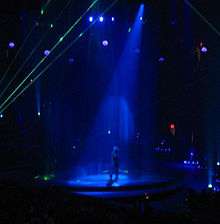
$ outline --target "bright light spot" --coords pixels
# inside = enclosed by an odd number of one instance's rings
[[[62,42],[64,38],[62,36],[59,41]]]
[[[143,17],[141,15],[140,20],[141,21],[143,21]]]
[[[131,27],[129,27],[128,32],[130,33],[132,31]]]
[[[102,45],[105,47],[107,47],[109,43],[107,40],[103,40],[105,41],[102,41]]]
[[[110,135],[111,134],[111,130],[108,130],[108,134]]]
[[[92,24],[93,20],[93,17],[90,16],[89,18],[89,22],[91,22]]]
[[[103,22],[104,21],[104,17],[100,16],[99,19],[100,22]]]
[[[44,53],[45,56],[47,56],[51,53],[50,52],[49,50],[45,50]]]
[[[44,14],[44,10],[42,8],[41,13],[42,16]]]
[[[170,129],[175,129],[175,124],[170,124]]]
[[[184,164],[187,164],[187,161],[185,159]]]
[[[208,50],[204,45],[201,49],[201,52],[206,53]]]
[[[37,113],[39,117],[41,114],[40,112]]]
[[[3,114],[0,114],[0,118],[3,118]]]
[[[209,188],[211,189],[213,187],[212,184],[209,184],[208,187]]]
[[[111,21],[114,22],[115,20],[114,16],[113,18],[112,16]]]
[[[13,42],[9,42],[8,46],[10,47],[8,48],[12,48],[11,49],[15,47],[15,43]]]
[[[194,156],[194,153],[192,152],[191,151],[190,156]]]
[[[162,63],[163,62],[165,61],[165,58],[161,56],[158,60],[158,61]]]
[[[50,24],[50,28],[53,28],[55,26],[52,24]]]
[[[220,166],[220,162],[217,162],[217,166]]]
[[[75,149],[76,149],[76,146],[74,144],[72,148]]]

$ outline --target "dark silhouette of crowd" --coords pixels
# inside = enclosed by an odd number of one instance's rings
[[[100,199],[77,195],[72,192],[54,186],[37,188],[38,187],[25,187],[3,184],[5,185],[0,185],[0,223],[12,223],[35,224],[39,224],[44,223],[48,224],[63,223],[103,223],[107,224],[118,223],[148,223],[191,224],[220,223],[219,217],[220,211],[220,194],[209,191],[204,191],[199,193],[189,190],[184,193],[184,209],[180,211],[170,212],[155,210],[151,207],[151,205],[145,202],[144,210],[140,209],[140,206],[134,206],[137,202],[127,203],[123,203],[123,201],[116,201],[105,199]]]

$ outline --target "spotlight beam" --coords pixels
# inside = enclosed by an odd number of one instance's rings
[[[67,36],[78,24],[93,7],[99,0],[95,0],[89,7],[76,21],[64,34],[56,43],[52,48],[50,52],[50,55],[56,49]],[[3,103],[1,104],[0,109],[1,110],[4,106],[22,86],[28,79],[40,66],[48,57],[49,56],[44,56],[40,61],[26,77],[15,89]]]
[[[11,68],[15,62],[20,53],[23,49],[30,36],[31,36],[36,27],[37,27],[36,24],[31,28],[31,29],[25,38],[22,44],[19,48],[15,56],[9,65],[7,69],[0,80],[0,86],[1,84],[4,80]],[[41,14],[37,19],[37,20],[41,18],[42,16]],[[47,6],[51,3],[49,1],[49,4]]]
[[[15,74],[6,86],[1,92],[0,95],[0,100],[4,94],[8,89],[9,87],[16,78],[18,75],[22,70],[26,64],[35,52],[40,46],[41,44],[44,40],[48,34],[51,28],[50,27],[48,31],[47,29],[47,31],[36,45],[34,48],[22,64],[16,72]],[[72,1],[73,0],[69,0],[63,9],[57,17],[55,21],[55,23],[58,21],[66,9],[70,4]]]
[[[185,4],[191,8],[195,13],[196,14],[200,17],[203,21],[204,22],[219,36],[220,36],[220,31],[210,22],[209,22],[207,18],[200,13],[198,9],[193,6],[192,3],[191,4],[188,0],[184,0]]]
[[[84,35],[89,31],[91,27],[99,21],[99,19],[97,19],[92,23],[69,44],[65,49],[61,51],[61,53],[56,56],[39,74],[33,78],[32,82],[30,82],[6,105],[3,108],[1,105],[0,109],[0,113],[3,113],[12,103],[16,101],[17,98],[21,95],[32,85],[50,68],[58,59],[62,56]],[[111,5],[107,8],[106,8],[102,14],[103,15],[109,11],[119,0],[114,0]]]

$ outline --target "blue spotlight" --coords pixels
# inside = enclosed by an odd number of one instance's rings
[[[141,21],[143,21],[143,17],[141,15],[140,20]]]
[[[161,56],[161,57],[157,60],[161,63],[165,61],[165,57]]]
[[[99,19],[100,22],[103,22],[104,21],[104,17],[102,16],[100,16]]]
[[[45,50],[44,53],[45,56],[47,56],[51,53],[50,52],[49,50]]]
[[[208,50],[207,47],[203,46],[201,49],[202,54],[203,53],[207,53]]]
[[[37,113],[39,117],[41,114],[40,112]]]
[[[212,184],[209,184],[208,187],[210,189],[213,187]]]
[[[187,164],[187,161],[185,159],[184,164]]]
[[[108,46],[109,42],[107,40],[103,40],[102,43],[103,46],[106,47]]]
[[[111,130],[108,130],[108,135],[112,134],[111,133]]]
[[[220,162],[217,162],[217,166],[220,166]]]
[[[115,21],[115,17],[112,17],[111,20],[113,23]]]
[[[8,46],[10,47],[8,48],[12,48],[11,49],[15,47],[15,43],[13,42],[9,42]]]
[[[0,114],[0,118],[3,118],[3,114]]]
[[[94,19],[93,18],[91,15],[89,18],[89,22],[91,22],[92,23]]]

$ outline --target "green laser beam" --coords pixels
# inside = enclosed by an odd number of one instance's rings
[[[35,30],[36,26],[37,28],[36,23],[31,29],[29,33],[27,35],[22,44],[18,50],[15,56],[12,61],[9,65],[7,69],[3,75],[0,81],[0,86],[1,84],[4,80],[11,68],[15,62],[15,61],[24,47],[25,45],[32,33]],[[41,18],[40,17],[43,15],[40,15],[37,19],[37,20]],[[51,1],[52,0],[48,0],[50,1],[47,5],[48,8],[48,4],[49,5]]]
[[[6,86],[2,91],[0,94],[0,100],[4,94],[12,83],[17,77],[18,75],[22,70],[26,64],[35,52],[40,46],[41,44],[44,40],[48,34],[51,28],[44,34],[44,35],[31,52],[22,64],[15,74]],[[55,23],[58,21],[66,9],[70,4],[72,0],[69,0],[65,6],[57,17],[55,21]]]
[[[184,1],[199,17],[213,30],[219,37],[220,35],[220,31],[210,22],[209,22],[207,18],[200,13],[198,9],[193,6],[192,3],[191,4],[188,0],[184,0]]]
[[[39,74],[20,91],[7,105],[0,109],[0,113],[3,113],[12,103],[16,101],[17,98],[21,95],[32,85],[50,68],[60,57],[64,54],[87,32],[88,32],[91,27],[96,23],[97,23],[98,19],[97,19],[82,32],[59,54],[42,70]],[[119,0],[115,0],[108,8],[106,8],[102,14],[103,15],[111,9]]]
[[[64,39],[77,25],[85,16],[87,13],[99,0],[95,0],[83,14],[77,20],[67,31],[57,42],[52,48],[50,52],[50,54],[57,48]],[[29,78],[40,66],[48,57],[49,56],[44,56],[40,61],[26,77],[15,89],[3,103],[1,104],[0,109],[1,110],[4,106],[10,99]]]

